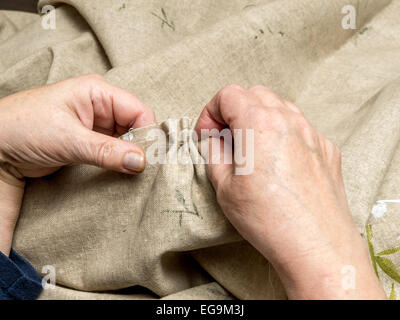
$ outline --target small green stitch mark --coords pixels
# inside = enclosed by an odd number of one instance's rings
[[[264,35],[264,30],[262,29],[260,29],[258,30],[261,35]],[[258,35],[257,35],[253,38],[257,40],[258,39]]]
[[[245,6],[241,9],[244,10],[250,7],[254,7],[257,5],[253,4],[249,4]]]
[[[285,33],[281,31],[277,32],[283,37],[285,34]]]
[[[359,34],[362,35],[367,31],[370,29],[367,27],[365,27],[359,31]]]
[[[126,4],[124,2],[121,7],[118,8],[118,10],[121,10],[126,8]]]
[[[273,32],[271,28],[270,29],[269,25],[267,25],[267,28],[271,35],[272,33],[273,35]]]
[[[397,298],[395,289],[395,285],[396,284],[392,283],[391,294],[390,292],[389,300],[397,300]]]
[[[165,24],[166,25],[172,29],[174,32],[175,30],[175,25],[173,21],[168,19],[167,15],[164,8],[161,8],[161,11],[162,17],[161,17],[157,14],[153,12],[151,12],[152,15],[158,18],[162,22],[161,24],[161,28],[163,28]]]

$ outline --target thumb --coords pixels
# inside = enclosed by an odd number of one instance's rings
[[[74,152],[78,161],[78,162],[97,166],[106,169],[121,172],[121,173],[134,174],[141,173],[145,168],[145,156],[143,150],[138,146],[130,142],[85,129],[85,134],[79,135],[80,139],[77,144],[74,145]]]

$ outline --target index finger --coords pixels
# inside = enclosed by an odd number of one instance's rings
[[[246,126],[243,120],[243,116],[247,111],[252,102],[257,103],[257,98],[252,94],[248,92],[242,87],[238,85],[230,85],[220,90],[206,106],[200,115],[195,127],[196,133],[201,137],[201,130],[207,129],[209,130],[216,129],[219,131],[227,127],[231,129],[244,129]]]
[[[107,135],[121,135],[131,128],[137,128],[150,125],[155,122],[154,111],[149,107],[128,91],[117,87],[111,84],[102,77],[98,75],[88,75],[78,78],[74,78],[69,80],[72,85],[73,92],[80,98],[80,103],[75,105],[75,110],[83,124],[88,128]]]
[[[131,128],[138,128],[150,125],[155,122],[155,115],[151,108],[141,101],[135,96],[128,91],[115,86],[105,81],[91,91],[92,100],[94,115],[94,124],[96,127],[107,128],[109,129],[114,127],[118,135],[124,133]]]

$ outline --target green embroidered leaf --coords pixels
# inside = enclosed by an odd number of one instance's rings
[[[389,300],[397,300],[395,288],[395,284],[393,283],[392,282],[392,286],[390,295]]]
[[[396,267],[393,262],[386,258],[381,257],[377,256],[376,259],[376,261],[380,268],[391,278],[397,282],[400,283],[400,275],[397,270]]]
[[[371,225],[367,225],[366,227],[366,231],[368,246],[371,259],[374,270],[379,280],[379,276],[377,268],[377,264],[375,256],[374,249],[372,242],[372,227]]]
[[[390,255],[396,253],[400,251],[400,247],[395,248],[389,249],[379,252],[377,255]]]

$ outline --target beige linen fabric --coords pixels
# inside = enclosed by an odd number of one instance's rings
[[[389,204],[386,214],[381,219],[369,214],[376,200],[400,198],[400,152],[398,147],[400,136],[400,45],[400,2],[392,0],[179,0],[140,0],[94,1],[94,0],[39,1],[39,9],[48,4],[56,5],[56,30],[43,30],[40,16],[0,11],[0,97],[25,89],[88,73],[101,73],[114,84],[129,90],[153,108],[159,122],[157,126],[135,130],[135,141],[147,150],[152,142],[145,139],[150,129],[158,128],[170,136],[192,126],[203,107],[220,88],[233,82],[246,86],[264,84],[285,98],[298,104],[312,123],[342,148],[344,177],[352,213],[360,232],[366,236],[366,226],[372,226],[371,244],[379,262],[377,271],[388,294],[400,294],[396,268],[400,265],[400,252],[380,256],[382,251],[399,247],[400,204]],[[240,237],[225,219],[216,202],[203,165],[190,163],[186,165],[149,165],[143,175],[130,177],[88,166],[70,166],[47,178],[29,180],[13,247],[31,262],[40,273],[44,265],[53,265],[58,273],[56,290],[45,290],[40,298],[81,299],[201,298],[284,299],[285,294],[275,272],[268,262]],[[357,11],[357,30],[344,30],[342,7],[353,4]],[[177,214],[180,209],[199,214]],[[182,140],[183,151],[188,142]]]

